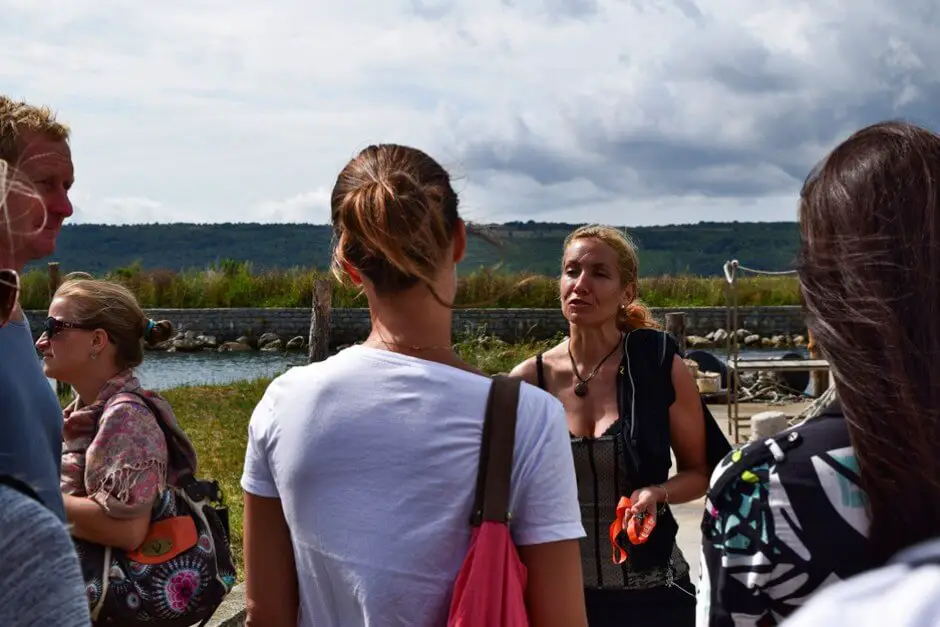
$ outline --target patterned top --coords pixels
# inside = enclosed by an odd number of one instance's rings
[[[135,518],[151,511],[154,502],[164,488],[167,478],[168,452],[166,439],[154,414],[144,401],[135,395],[126,395],[130,399],[114,398],[127,389],[137,389],[139,385],[130,373],[124,373],[105,384],[96,402],[85,407],[77,400],[65,409],[61,466],[61,488],[63,493],[75,496],[86,496],[95,501],[114,518]]]
[[[132,511],[149,511],[156,498],[164,487],[167,455],[166,440],[151,411],[141,403],[122,402],[111,405],[101,414],[96,434],[87,449],[106,459],[119,457],[116,453],[130,449],[146,452],[140,457],[146,460],[143,465],[129,465],[113,469],[91,494],[86,494],[86,485],[77,486],[67,492],[76,496],[88,496],[112,514],[117,513],[115,506],[118,502]],[[66,450],[63,454],[63,466],[72,464],[73,452]]]
[[[697,607],[697,627],[737,625],[759,626],[777,624],[798,609],[818,589],[867,569],[871,564],[867,539],[868,526],[867,501],[859,482],[858,468],[841,411],[837,407],[763,442],[752,442],[731,453],[714,471],[702,523],[703,539]]]

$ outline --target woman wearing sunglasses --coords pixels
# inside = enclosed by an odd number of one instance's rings
[[[168,339],[173,330],[169,322],[155,323],[145,317],[132,293],[121,285],[97,280],[78,280],[65,282],[55,293],[43,331],[35,345],[41,354],[45,375],[71,385],[78,396],[65,410],[60,486],[64,494],[65,510],[75,538],[132,551],[141,544],[149,527],[152,505],[172,473],[182,470],[168,468],[168,453],[165,437],[157,421],[161,420],[186,441],[167,402],[153,393],[142,389],[133,371],[142,362],[144,343],[156,343]],[[190,445],[187,457],[195,468],[195,455]],[[159,409],[160,417],[151,408]]]

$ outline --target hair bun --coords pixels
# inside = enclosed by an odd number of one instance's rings
[[[143,339],[147,344],[152,346],[167,341],[173,336],[174,330],[172,323],[166,320],[157,321],[147,318],[144,327]]]
[[[433,158],[418,149],[394,144],[368,146],[347,164],[337,178],[331,197],[331,218],[336,238],[333,259],[333,270],[341,279],[345,273],[342,265],[349,263],[372,281],[378,292],[395,292],[411,287],[420,281],[430,287],[434,284],[445,251],[452,241],[455,227],[459,221],[457,196],[451,185],[449,175]]]

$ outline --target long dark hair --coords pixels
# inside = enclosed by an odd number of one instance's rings
[[[874,559],[883,562],[900,549],[940,534],[940,287],[940,135],[906,122],[885,122],[861,129],[841,144],[810,174],[801,192],[800,225],[802,240],[799,275],[810,328],[830,365],[848,425],[870,511],[870,537]]]

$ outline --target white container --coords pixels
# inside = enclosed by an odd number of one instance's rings
[[[719,373],[704,372],[700,372],[696,382],[700,394],[716,394],[719,390],[719,381],[720,377]]]

